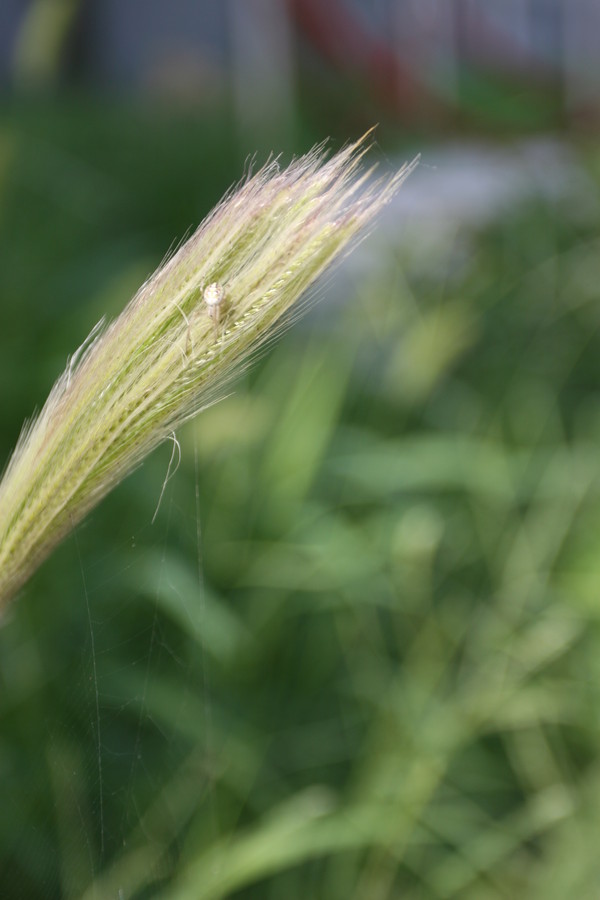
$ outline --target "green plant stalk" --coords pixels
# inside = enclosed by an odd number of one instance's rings
[[[335,259],[345,252],[391,197],[415,164],[406,165],[392,177],[368,184],[372,170],[359,174],[360,162],[368,148],[367,135],[328,160],[319,147],[281,171],[273,161],[226,196],[184,245],[141,288],[120,316],[106,328],[101,323],[71,359],[37,418],[25,426],[0,484],[0,609],[8,602],[64,536],[118,483],[181,424],[224,394],[225,387],[262,345],[300,309],[303,293]]]

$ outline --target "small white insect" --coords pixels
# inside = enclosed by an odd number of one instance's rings
[[[225,294],[222,285],[218,282],[213,282],[204,289],[203,298],[206,304],[209,316],[213,319],[216,325],[219,321]]]

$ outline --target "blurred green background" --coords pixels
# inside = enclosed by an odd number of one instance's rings
[[[180,91],[94,82],[74,50],[68,4],[62,4],[62,27],[38,34],[27,16],[17,30],[0,109],[0,460],[6,461],[24,419],[40,407],[66,359],[101,317],[115,315],[164,255],[241,175],[248,152],[282,149],[285,161],[330,134],[334,148],[381,119],[374,156],[386,171],[421,149],[424,163],[354,259],[329,278],[318,307],[269,351],[231,395],[180,432],[182,458],[152,523],[172,451],[164,446],[114,492],[40,569],[7,613],[0,629],[0,893],[3,898],[248,898],[402,900],[600,897],[600,766],[600,374],[600,148],[593,128],[568,120],[558,83],[534,86],[466,65],[453,109],[421,116],[387,105],[366,80],[325,68],[318,78],[306,47],[299,55],[292,107],[244,120],[229,91],[190,99]],[[48,3],[27,7],[48,16]]]

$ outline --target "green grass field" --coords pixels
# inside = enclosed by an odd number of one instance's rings
[[[415,268],[406,249],[355,282],[345,302],[323,307],[286,335],[221,404],[208,410],[179,434],[183,457],[151,525],[171,453],[165,446],[113,493],[40,570],[15,603],[0,631],[0,893],[3,898],[246,898],[350,900],[558,900],[600,897],[600,363],[600,232],[593,214],[540,202],[522,206],[472,239],[460,269],[442,257],[428,273]],[[0,453],[5,461],[24,417],[40,406],[66,359],[103,314],[114,315],[166,252],[240,174],[241,164],[227,121],[205,123],[109,108],[6,109],[0,120]],[[600,154],[587,146],[581,155],[599,191]]]

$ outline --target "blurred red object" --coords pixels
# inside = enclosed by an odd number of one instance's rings
[[[339,0],[289,0],[290,13],[298,29],[326,60],[336,68],[348,74],[358,73],[386,105],[401,114],[413,113],[418,104],[422,104],[427,93],[416,81],[409,67],[403,64],[391,47],[366,27],[361,18],[353,13],[348,6]]]

